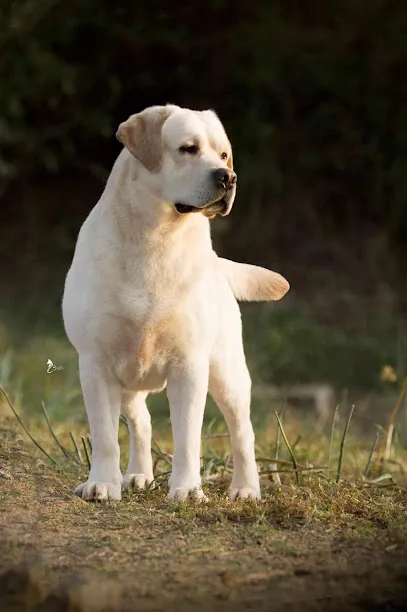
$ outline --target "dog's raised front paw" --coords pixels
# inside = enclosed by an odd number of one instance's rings
[[[88,481],[75,488],[75,495],[76,495],[87,501],[106,501],[110,500],[121,501],[121,489],[120,485],[113,484],[109,482],[100,482]]]

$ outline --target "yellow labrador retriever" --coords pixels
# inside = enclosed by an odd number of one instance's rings
[[[208,390],[222,411],[230,431],[234,468],[230,493],[231,498],[260,498],[259,477],[255,459],[253,430],[250,418],[251,382],[243,352],[240,311],[236,300],[278,300],[289,290],[289,284],[281,275],[263,268],[218,258],[212,247],[209,220],[217,214],[229,215],[235,197],[237,176],[233,170],[231,146],[221,123],[213,111],[199,112],[169,105],[150,107],[119,125],[117,136],[124,146],[114,165],[103,194],[81,228],[72,264],[67,276],[63,300],[63,315],[67,335],[78,353],[80,377],[92,437],[92,464],[88,480],[76,488],[76,494],[87,500],[121,500],[121,489],[143,487],[153,480],[151,449],[151,418],[146,406],[147,394],[167,388],[174,443],[174,453],[169,492],[169,499],[203,498],[200,473],[200,441],[205,402]],[[130,434],[129,464],[122,479],[119,462],[118,427],[120,411],[127,417]]]

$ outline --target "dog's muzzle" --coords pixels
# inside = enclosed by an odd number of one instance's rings
[[[214,216],[217,214],[224,216],[228,215],[231,209],[237,181],[237,175],[231,170],[227,168],[221,168],[213,171],[213,177],[217,191],[220,197],[215,199],[215,200],[201,206],[194,206],[182,203],[175,203],[176,210],[181,214],[200,212],[204,213],[207,216]]]

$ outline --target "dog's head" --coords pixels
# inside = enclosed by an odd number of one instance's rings
[[[231,146],[221,122],[213,111],[194,111],[171,105],[151,107],[131,117],[120,125],[117,132],[117,138],[149,173],[154,187],[163,199],[173,205],[180,214],[201,212],[210,218],[219,213],[223,216],[229,214],[235,198],[237,177],[233,169],[233,162]]]

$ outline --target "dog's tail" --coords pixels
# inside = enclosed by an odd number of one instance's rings
[[[287,293],[290,288],[288,281],[280,274],[258,266],[234,262],[223,258],[219,258],[220,265],[223,272],[226,276],[230,286],[237,300],[244,301],[263,301],[280,300]]]

